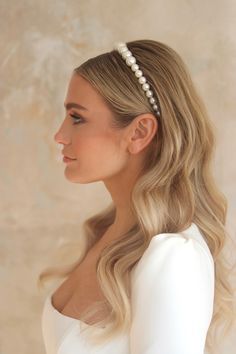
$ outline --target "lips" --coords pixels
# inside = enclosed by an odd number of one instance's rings
[[[77,160],[74,158],[72,158],[63,154],[64,157],[71,160]]]
[[[73,158],[73,159],[67,156],[64,156],[67,158],[71,160],[77,160]]]
[[[77,160],[75,159],[71,159],[65,156],[63,158],[63,162],[68,163],[75,161]]]

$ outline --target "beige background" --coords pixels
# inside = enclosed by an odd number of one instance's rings
[[[50,250],[65,240],[79,237],[81,224],[84,219],[97,211],[110,201],[110,197],[101,182],[86,185],[72,184],[64,178],[64,165],[61,161],[60,149],[54,141],[53,136],[64,116],[63,102],[71,70],[90,57],[112,49],[114,42],[141,39],[153,39],[164,42],[177,50],[188,66],[196,84],[205,101],[216,128],[218,141],[215,160],[215,175],[219,184],[229,201],[228,222],[229,227],[235,237],[236,192],[234,186],[236,175],[235,153],[236,143],[235,97],[236,71],[236,2],[232,0],[190,0],[114,1],[91,0],[49,1],[12,0],[0,2],[0,44],[1,54],[0,75],[1,157],[0,182],[0,277],[1,283],[0,322],[0,354],[35,354],[44,353],[40,320],[44,297],[37,291],[36,282],[38,273],[45,267],[50,256]],[[233,339],[222,347],[222,354],[233,354]]]

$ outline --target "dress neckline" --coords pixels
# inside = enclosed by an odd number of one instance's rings
[[[52,302],[52,297],[54,293],[54,290],[48,294],[47,300],[50,307],[56,315],[57,313],[58,317],[59,317],[63,318],[68,321],[80,323],[80,324],[88,327],[93,326],[84,322],[79,319],[68,316],[58,311],[54,306]],[[198,227],[193,221],[190,226],[186,229],[181,232],[189,232],[192,234],[193,234],[197,231],[201,234],[199,228]],[[160,233],[162,234],[154,235],[152,238],[150,242],[150,243],[156,239],[157,240],[163,238],[161,237],[169,236],[169,234],[164,233]],[[202,240],[206,245],[206,243],[204,239],[203,240],[202,234],[201,236]],[[96,327],[99,328],[105,328],[103,327]]]
[[[91,327],[93,326],[92,325],[85,323],[87,322],[82,321],[79,319],[63,314],[55,308],[52,302],[52,297],[54,293],[54,291],[47,296],[47,298],[48,304],[50,308],[58,317],[58,318],[63,319],[70,322],[74,323],[78,323],[81,326],[87,327]],[[92,327],[96,327],[98,329],[103,329],[106,327],[102,327],[94,326]]]
[[[61,317],[63,317],[72,321],[80,322],[82,321],[76,318],[71,317],[64,314],[63,314],[55,308],[52,302],[52,298],[54,291],[50,293],[47,298],[48,303],[50,307],[54,312],[55,313]]]

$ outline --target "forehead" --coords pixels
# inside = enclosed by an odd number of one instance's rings
[[[65,104],[69,102],[73,102],[81,105],[86,107],[89,111],[96,110],[108,110],[108,108],[105,103],[102,96],[97,91],[88,81],[79,75],[77,74],[73,74],[71,78],[69,83],[65,100]]]

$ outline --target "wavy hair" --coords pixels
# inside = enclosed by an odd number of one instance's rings
[[[232,239],[226,227],[227,199],[217,186],[212,171],[212,164],[216,142],[214,127],[208,115],[206,108],[195,87],[185,64],[177,52],[167,45],[153,40],[137,40],[126,43],[151,86],[155,96],[160,98],[161,115],[158,119],[158,129],[150,144],[150,150],[142,170],[132,190],[131,207],[136,219],[136,224],[123,235],[104,248],[96,264],[97,277],[106,301],[96,303],[81,315],[81,326],[88,322],[88,318],[105,306],[109,314],[104,320],[99,320],[85,328],[92,342],[99,344],[129,329],[132,321],[131,310],[131,277],[132,271],[148,246],[152,237],[160,233],[177,233],[189,227],[192,222],[196,223],[204,237],[213,257],[215,268],[215,290],[213,315],[206,338],[206,349],[211,353],[216,353],[218,345],[217,341],[229,333],[235,321],[235,291],[229,277],[234,274],[234,265],[230,264],[225,254],[227,242]],[[74,70],[91,84],[102,96],[113,114],[112,123],[114,129],[122,129],[131,123],[134,118],[141,114],[150,112],[151,107],[137,79],[115,49],[87,60]],[[83,261],[88,251],[102,236],[115,219],[115,207],[113,203],[103,211],[89,218],[84,222],[82,237],[74,243],[61,246],[59,263],[46,269],[39,275],[38,282],[40,286],[47,279],[58,277],[66,277]],[[96,329],[101,326],[106,328],[98,334]],[[67,264],[62,262],[62,251]],[[220,329],[221,338],[217,334]],[[75,258],[72,263],[72,253]]]

